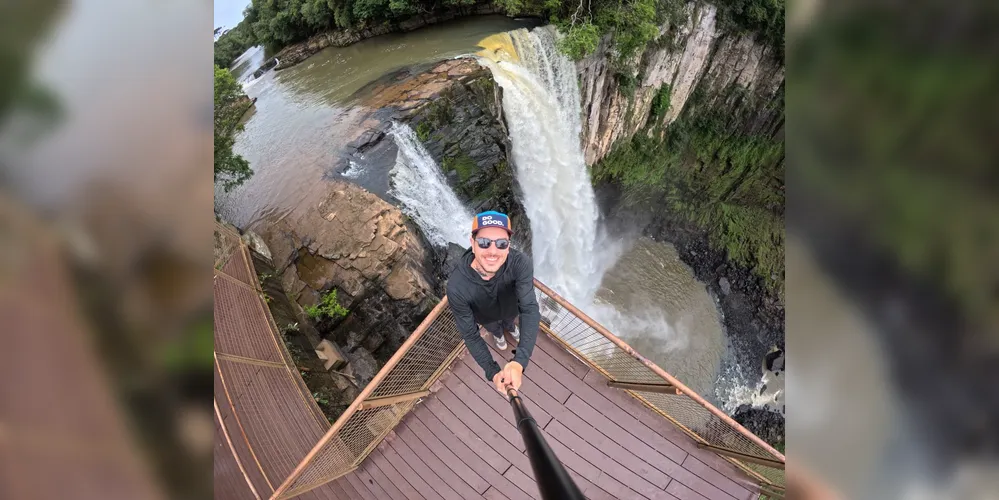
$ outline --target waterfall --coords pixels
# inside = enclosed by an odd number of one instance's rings
[[[468,248],[472,215],[462,204],[448,184],[439,167],[423,146],[414,132],[408,125],[394,122],[389,132],[398,146],[396,162],[391,172],[391,188],[388,193],[400,201],[404,213],[415,220],[431,243],[438,246],[445,246],[450,242]]]
[[[616,250],[600,236],[597,205],[582,151],[580,139],[582,129],[580,104],[575,67],[571,60],[556,49],[556,33],[552,26],[529,31],[523,29],[492,36],[479,44],[487,49],[479,53],[481,63],[489,68],[503,91],[503,107],[512,143],[512,159],[523,195],[523,203],[531,224],[535,275],[574,303],[590,304],[599,286],[604,272],[614,259]]]

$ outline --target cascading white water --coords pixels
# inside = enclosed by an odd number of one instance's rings
[[[613,246],[599,241],[598,209],[580,144],[581,131],[579,94],[574,63],[556,49],[554,27],[544,27],[531,32],[521,29],[487,39],[484,46],[499,46],[497,50],[480,52],[481,62],[488,67],[503,91],[503,107],[512,143],[512,158],[523,194],[523,204],[531,223],[535,275],[576,304],[590,304],[597,290],[604,271],[613,261]]]
[[[389,132],[398,146],[396,162],[390,174],[392,187],[388,193],[401,202],[403,212],[415,220],[431,243],[438,246],[445,246],[450,242],[467,248],[469,244],[468,238],[472,215],[462,204],[448,184],[439,167],[423,146],[414,132],[408,125],[394,122]]]

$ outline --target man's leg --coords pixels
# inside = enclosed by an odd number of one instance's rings
[[[485,323],[481,326],[491,333],[494,339],[496,348],[499,350],[506,350],[507,344],[504,336],[503,325],[503,320],[490,323]]]
[[[519,330],[515,322],[516,316],[507,319],[502,320],[502,326],[503,330],[510,333],[514,340],[519,342]]]

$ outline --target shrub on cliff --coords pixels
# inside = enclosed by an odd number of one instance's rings
[[[214,181],[221,181],[227,191],[244,182],[253,174],[248,162],[239,155],[232,151],[236,134],[244,128],[238,121],[251,103],[229,70],[214,66]]]

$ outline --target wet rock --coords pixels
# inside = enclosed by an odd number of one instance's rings
[[[361,347],[352,351],[347,354],[350,370],[359,387],[363,387],[374,378],[378,371],[380,364],[376,361],[371,353]]]
[[[733,415],[733,419],[761,438],[770,445],[775,446],[779,443],[783,443],[785,438],[785,418],[778,413],[767,409],[754,408],[749,405],[740,405]]]
[[[721,290],[724,295],[728,295],[731,291],[731,286],[729,280],[724,276],[719,279],[719,286]]]
[[[347,350],[368,349],[380,363],[391,357],[391,344],[398,347],[438,300],[434,295],[437,278],[423,270],[434,255],[398,209],[356,185],[331,180],[329,195],[316,207],[301,214],[265,222],[260,229],[262,239],[270,244],[275,270],[282,286],[291,295],[300,309],[317,304],[331,291],[336,290],[338,303],[350,312],[345,318],[322,318],[315,323],[323,338],[328,338]],[[302,322],[311,322],[302,312]]]

